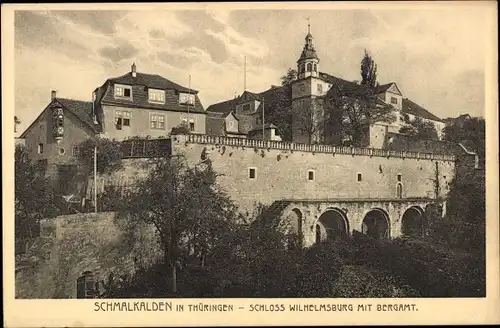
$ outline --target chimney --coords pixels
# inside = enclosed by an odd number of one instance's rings
[[[136,77],[136,67],[135,62],[134,62],[131,67],[131,72],[133,77]]]
[[[53,90],[51,92],[51,101],[53,101],[56,97],[56,92],[57,91]]]

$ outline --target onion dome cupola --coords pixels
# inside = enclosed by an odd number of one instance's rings
[[[298,75],[299,79],[311,76],[318,77],[319,73],[319,59],[313,44],[313,38],[310,32],[310,24],[308,24],[308,33],[306,36],[305,41],[306,41],[300,57],[297,62],[298,66]]]

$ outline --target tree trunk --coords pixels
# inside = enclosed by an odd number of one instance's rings
[[[176,268],[176,264],[174,261],[172,264],[171,262],[172,270],[171,275],[172,282],[171,280],[172,286],[172,291],[173,293],[177,293],[177,286],[176,275],[177,271]]]

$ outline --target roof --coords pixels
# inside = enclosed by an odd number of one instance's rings
[[[211,112],[228,113],[234,110],[239,99],[235,98],[233,99],[214,104],[210,105],[207,109],[207,112]]]
[[[375,87],[376,93],[381,93],[386,91],[392,86],[393,82],[385,84],[382,85],[379,85]]]
[[[204,114],[206,113],[197,95],[197,91],[186,88],[158,75],[154,75],[141,73],[137,73],[136,77],[133,77],[131,72],[119,77],[108,79],[101,87],[97,89],[97,103],[105,105],[113,105],[136,108],[145,108],[157,110],[172,111],[188,112]],[[114,98],[114,84],[124,84],[132,86],[132,99]],[[161,89],[165,91],[165,103],[153,103],[149,102],[147,88]],[[190,106],[179,104],[177,93],[181,92],[186,93],[191,92],[195,98],[195,104]]]
[[[344,94],[352,95],[367,94],[373,93],[371,89],[363,85],[353,82],[345,80],[323,72],[319,72],[319,77],[332,84],[332,85],[337,87],[337,90]]]
[[[427,110],[410,100],[406,98],[403,98],[402,108],[402,112],[409,114],[411,114],[422,118],[436,121],[441,122],[443,122],[443,120],[431,113]]]
[[[65,98],[54,98],[47,106],[39,115],[28,127],[20,136],[20,138],[24,138],[27,132],[36,123],[46,110],[50,108],[53,104],[58,103],[64,108],[71,113],[78,119],[87,125],[94,133],[98,133],[101,129],[99,125],[94,124],[92,112],[92,102],[71,99]]]
[[[197,90],[190,89],[180,85],[165,78],[159,75],[155,74],[136,73],[136,77],[132,77],[132,71],[126,74],[115,78],[112,78],[107,80],[116,83],[132,85],[142,85],[150,88],[166,90],[171,89],[182,92],[198,94]]]
[[[83,101],[64,98],[56,98],[57,103],[58,102],[83,122],[87,124],[95,133],[100,129],[98,125],[94,124],[92,109],[92,102]]]
[[[271,123],[265,123],[264,125],[264,129],[272,129],[272,128],[276,129],[277,127],[277,126]],[[255,127],[251,130],[249,132],[255,131],[262,130],[262,124],[261,126],[257,126]]]

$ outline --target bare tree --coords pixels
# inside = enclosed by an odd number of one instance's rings
[[[323,108],[323,100],[319,98],[313,98],[304,106],[296,108],[295,110],[293,122],[295,130],[307,139],[307,144],[319,143],[323,143],[324,139],[325,125],[328,121]]]
[[[363,146],[366,139],[366,130],[371,124],[383,122],[388,124],[394,122],[395,118],[394,108],[390,105],[386,104],[377,104],[376,95],[372,89],[361,86],[345,91],[335,85],[330,90],[325,98],[325,110],[328,122],[328,134],[335,134],[337,138],[333,138],[337,143],[341,139],[348,139],[353,146],[359,147]]]

